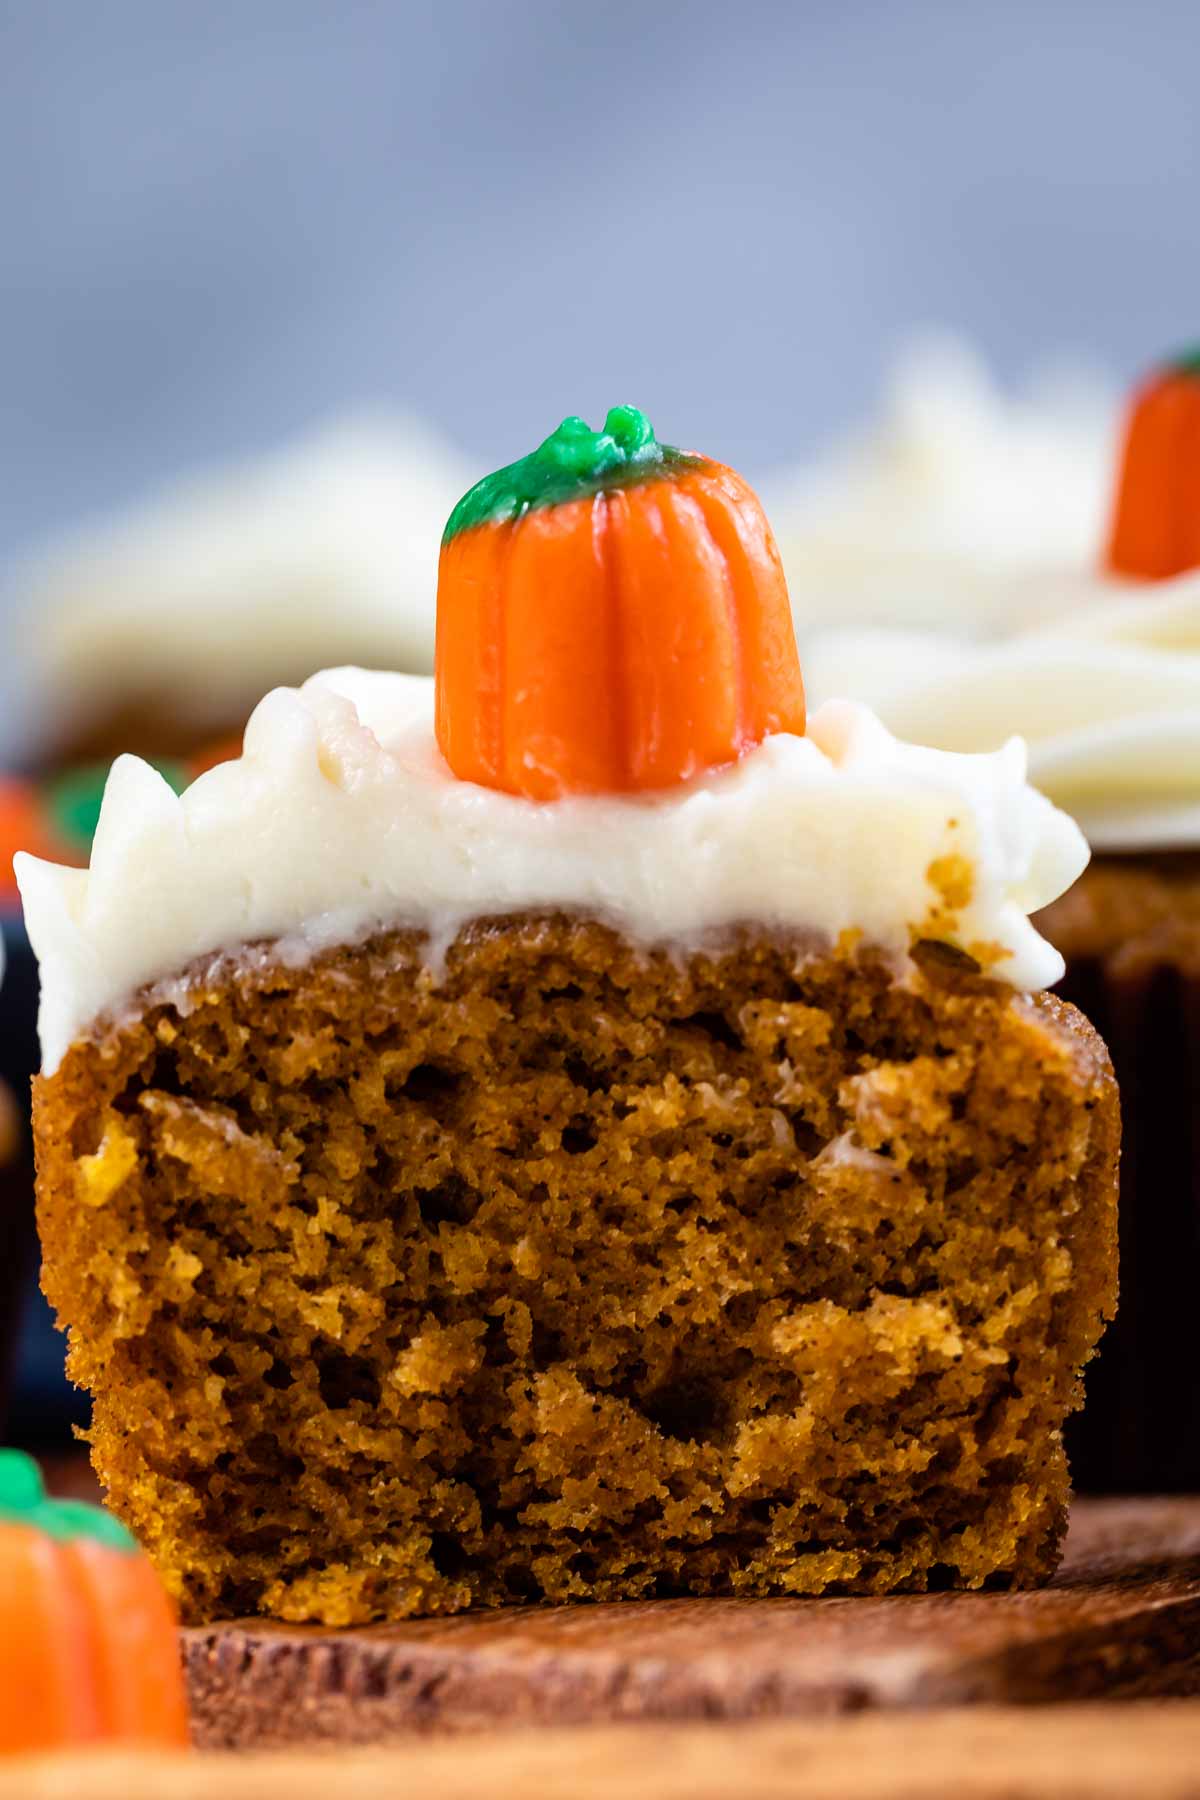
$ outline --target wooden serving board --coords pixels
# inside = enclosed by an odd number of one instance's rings
[[[497,1727],[641,1721],[742,1720],[836,1714],[867,1708],[937,1708],[981,1703],[1024,1704],[1092,1698],[1200,1694],[1200,1498],[1078,1502],[1062,1568],[1049,1588],[1020,1594],[945,1594],[874,1599],[692,1600],[549,1608],[522,1607],[341,1632],[245,1620],[185,1630],[182,1636],[197,1742],[211,1748],[333,1743],[367,1744],[432,1733],[459,1733]]]
[[[746,1724],[667,1724],[492,1734],[371,1749],[317,1749],[196,1755],[105,1751],[0,1759],[0,1800],[324,1800],[343,1795],[363,1800],[648,1800],[967,1800],[1195,1800],[1200,1790],[1200,1702],[1152,1702],[1020,1709],[979,1707],[947,1712],[873,1714]]]

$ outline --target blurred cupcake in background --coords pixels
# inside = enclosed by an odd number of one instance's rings
[[[1011,395],[999,387],[980,358],[962,341],[942,334],[916,342],[899,358],[888,382],[880,419],[849,434],[808,467],[761,484],[784,560],[799,634],[805,641],[822,626],[904,624],[988,636],[1038,614],[1047,581],[1068,582],[1091,556],[1105,519],[1116,445],[1117,405],[1106,383],[1095,372],[1059,361]]]
[[[1080,1486],[1191,1490],[1200,1489],[1200,1386],[1179,1375],[1192,1364],[1191,1327],[1200,1263],[1200,358],[1185,355],[1154,373],[1131,398],[1109,503],[1077,565],[1041,581],[1036,625],[1020,607],[989,641],[948,619],[939,632],[875,628],[818,633],[808,650],[806,676],[813,703],[837,692],[871,704],[895,733],[955,751],[992,750],[1013,732],[1028,742],[1031,779],[1080,822],[1092,846],[1094,860],[1070,896],[1049,908],[1037,922],[1068,960],[1062,991],[1088,1014],[1111,1048],[1123,1098],[1124,1138],[1121,1213],[1121,1300],[1117,1323],[1088,1378],[1088,1405],[1077,1426],[1071,1463]]]
[[[366,417],[335,424],[276,454],[184,479],[110,520],[77,532],[30,559],[9,578],[10,601],[28,658],[23,674],[25,735],[13,748],[26,764],[57,766],[132,750],[151,756],[183,756],[240,729],[254,704],[270,686],[296,684],[321,667],[348,662],[426,672],[432,665],[438,526],[474,474],[436,435],[410,420]]]

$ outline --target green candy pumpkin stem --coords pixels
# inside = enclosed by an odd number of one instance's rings
[[[52,1498],[46,1495],[40,1471],[33,1459],[20,1450],[0,1448],[0,1520],[24,1524],[59,1540],[86,1538],[113,1549],[130,1552],[137,1548],[134,1539],[118,1521],[100,1507],[76,1500]]]
[[[617,406],[609,410],[602,430],[592,430],[581,417],[570,415],[530,454],[482,479],[458,502],[447,523],[442,539],[443,545],[462,532],[484,524],[503,524],[519,518],[531,509],[552,506],[700,466],[705,459],[658,442],[648,417],[634,406]]]
[[[1194,343],[1181,352],[1171,357],[1164,366],[1165,371],[1177,375],[1200,378],[1200,344]]]

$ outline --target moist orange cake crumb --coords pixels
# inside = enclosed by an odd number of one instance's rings
[[[434,981],[418,933],[394,930],[290,968],[268,948],[208,962],[78,1039],[36,1092],[46,1289],[70,1335],[70,1372],[95,1394],[92,1454],[114,1511],[142,1539],[191,1620],[256,1612],[336,1626],[510,1602],[696,1594],[861,1593],[1037,1583],[1054,1570],[1065,1525],[1069,1483],[1060,1432],[1115,1296],[1116,1090],[1102,1043],[1069,1005],[986,979],[952,949],[920,945],[911,961],[745,928],[709,954],[647,952],[594,920],[526,914],[464,928]]]

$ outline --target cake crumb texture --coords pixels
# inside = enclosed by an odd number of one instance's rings
[[[856,1593],[1035,1584],[1056,1566],[1069,1492],[1060,1430],[1115,1297],[1116,1091],[1103,1045],[1081,1016],[1051,996],[1021,997],[941,946],[920,946],[909,963],[747,932],[690,960],[641,952],[597,922],[526,916],[467,927],[435,983],[416,933],[391,932],[290,969],[265,950],[213,961],[73,1047],[56,1073],[35,1084],[45,1288],[70,1334],[70,1373],[95,1394],[92,1455],[114,1511],[143,1539],[190,1620],[255,1613],[338,1626],[495,1604],[687,1594]]]

